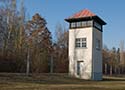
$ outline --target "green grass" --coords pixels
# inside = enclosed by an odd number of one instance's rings
[[[69,77],[67,74],[45,74],[37,75],[33,75],[29,77],[26,76],[21,74],[22,75],[18,74],[11,74],[3,73],[5,74],[0,74],[0,90],[125,90],[125,79],[124,77],[120,78],[112,77],[104,77],[104,80],[102,81],[87,81],[79,79]]]

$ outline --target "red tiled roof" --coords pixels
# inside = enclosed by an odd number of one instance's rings
[[[85,9],[69,17],[68,19],[73,19],[80,18],[89,17],[96,16],[96,15],[87,9]]]
[[[98,16],[87,9],[83,9],[85,10],[82,10],[79,12],[73,15],[68,18],[64,19],[68,22],[76,21],[83,20],[97,20],[100,24],[105,25],[107,23],[105,22],[99,17]]]

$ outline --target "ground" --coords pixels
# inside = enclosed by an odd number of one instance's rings
[[[104,77],[103,81],[87,81],[79,79],[69,77],[68,74],[39,74],[33,75],[28,77],[22,74],[13,74],[4,73],[0,74],[0,90],[125,90],[125,77],[118,78],[114,77]]]

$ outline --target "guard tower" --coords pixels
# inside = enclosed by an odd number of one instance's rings
[[[69,74],[72,76],[77,77],[82,79],[93,80],[102,80],[102,39],[103,25],[107,24],[101,19],[101,18],[89,11],[90,10],[84,9],[86,10],[83,10],[66,19],[65,19],[68,23],[69,21]]]

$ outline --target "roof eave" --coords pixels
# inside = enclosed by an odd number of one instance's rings
[[[75,18],[69,18],[65,19],[65,21],[70,22],[82,20],[92,20],[92,18],[93,16],[89,17],[85,17]]]
[[[74,18],[68,18],[64,20],[70,23],[71,22],[75,22],[81,20],[95,20],[102,24],[102,25],[106,25],[107,23],[97,16],[88,16],[90,17],[86,17]]]
[[[98,16],[94,16],[93,19],[97,21],[103,25],[106,25],[107,23],[99,17]]]

